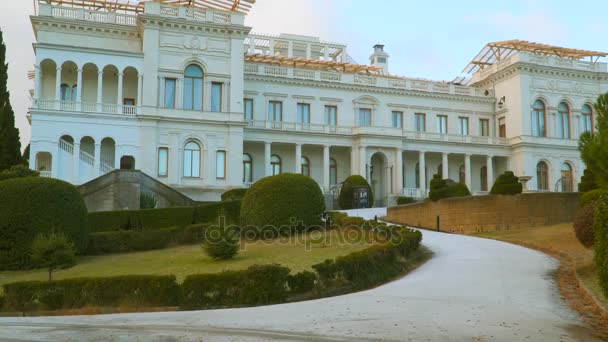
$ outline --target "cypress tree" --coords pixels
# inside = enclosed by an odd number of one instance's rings
[[[13,110],[10,103],[9,93],[7,84],[8,78],[8,65],[6,62],[6,47],[3,40],[3,34],[0,29],[0,171],[8,169],[12,166],[23,163],[20,149],[21,147],[19,135],[19,131],[15,126],[15,119]]]

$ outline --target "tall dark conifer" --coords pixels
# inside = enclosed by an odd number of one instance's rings
[[[10,102],[8,87],[7,83],[8,79],[8,65],[6,61],[6,47],[3,40],[3,34],[0,29],[0,171],[5,170],[14,165],[23,163],[21,152],[21,147],[19,135],[19,131],[15,126],[15,117]]]

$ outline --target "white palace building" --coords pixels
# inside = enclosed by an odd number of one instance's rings
[[[37,14],[30,19],[36,36],[33,102],[28,116],[32,127],[30,167],[45,175],[80,185],[119,168],[139,170],[196,200],[217,200],[224,190],[246,186],[266,176],[281,173],[302,173],[313,178],[329,196],[348,175],[359,174],[371,181],[379,205],[391,204],[397,195],[425,197],[433,174],[465,183],[474,194],[486,193],[498,175],[510,169],[518,176],[530,178],[527,191],[576,191],[584,167],[576,147],[580,133],[594,129],[594,103],[598,95],[608,92],[608,65],[597,60],[605,53],[556,47],[518,40],[488,43],[464,70],[472,76],[446,83],[391,75],[389,57],[382,45],[375,45],[368,65],[354,64],[345,45],[305,36],[285,34],[253,34],[243,21],[254,0],[156,0],[122,3],[112,0],[39,0]]]

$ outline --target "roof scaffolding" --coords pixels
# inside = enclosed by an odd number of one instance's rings
[[[552,56],[577,60],[589,57],[591,62],[597,62],[598,58],[608,56],[608,53],[584,50],[572,49],[520,40],[509,40],[497,42],[488,43],[468,65],[464,68],[463,72],[473,74],[485,68],[503,60],[519,52],[529,52],[537,55]]]
[[[250,11],[256,0],[138,0],[55,0],[39,0],[48,4],[75,7],[86,8],[91,10],[113,12],[130,13],[135,13],[140,14],[144,12],[144,2],[158,2],[163,4],[203,9],[210,9],[231,12],[237,12],[246,13]]]
[[[319,70],[340,72],[341,73],[363,73],[371,75],[382,75],[382,69],[372,66],[353,64],[342,62],[307,59],[303,58],[292,58],[280,56],[272,56],[260,54],[245,54],[245,62],[269,64],[288,67],[314,69]]]

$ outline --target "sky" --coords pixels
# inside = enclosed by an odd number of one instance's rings
[[[367,64],[373,45],[380,43],[390,55],[389,66],[391,74],[437,80],[453,80],[487,42],[514,39],[520,39],[573,48],[601,51],[608,51],[608,1],[602,0],[581,2],[568,0],[463,0],[459,1],[361,0],[258,0],[246,21],[246,25],[253,27],[253,33],[286,33],[319,36],[324,40],[348,44],[348,52],[359,64]],[[34,53],[32,45],[35,39],[29,18],[33,11],[33,2],[29,0],[0,0],[0,28],[4,33],[9,69],[9,90],[11,94],[11,100],[24,149],[30,138],[30,129],[26,114],[31,102],[28,91],[33,88],[33,82],[27,78],[27,72],[34,69]]]

